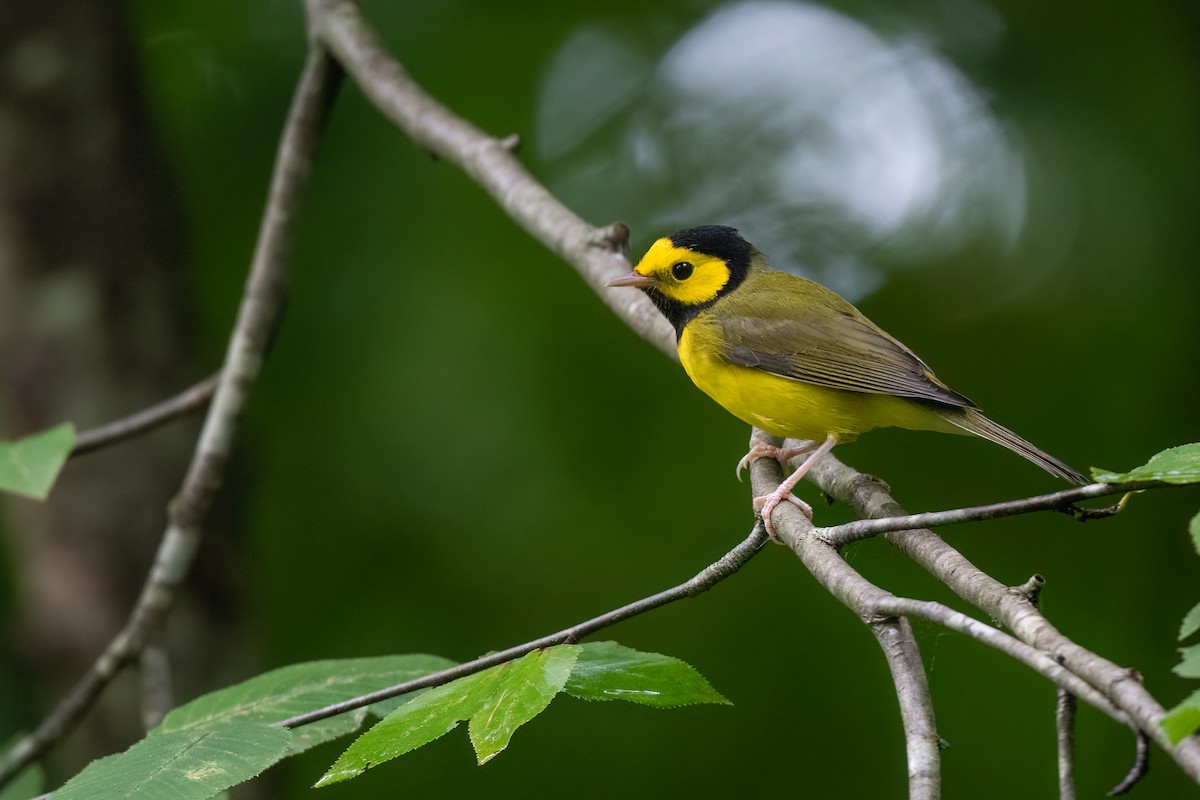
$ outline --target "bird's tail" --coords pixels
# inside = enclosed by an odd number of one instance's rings
[[[969,407],[956,410],[954,414],[945,414],[944,419],[964,430],[1000,445],[1020,455],[1055,476],[1078,485],[1085,485],[1093,482],[1079,472],[1058,459],[1043,451],[1010,430],[991,420],[975,409]]]

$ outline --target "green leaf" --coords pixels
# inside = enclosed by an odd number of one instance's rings
[[[1171,742],[1175,745],[1194,732],[1200,729],[1200,689],[1167,713],[1161,723]]]
[[[95,761],[53,794],[54,800],[127,800],[131,798],[169,798],[173,800],[206,800],[230,787],[254,777],[290,753],[291,732],[283,728],[270,728],[260,724],[226,723],[209,728],[198,728],[148,736],[124,752]]]
[[[154,734],[208,727],[234,721],[267,724],[454,666],[454,662],[436,656],[418,654],[369,658],[317,661],[288,666],[265,673],[233,686],[207,694],[169,713]],[[358,729],[367,712],[364,708],[295,729],[293,733],[293,753],[298,753],[317,745]]]
[[[426,691],[395,710],[357,739],[314,785],[320,787],[355,777],[370,768],[397,757],[437,739],[477,712],[489,698],[505,665],[500,665]]]
[[[1179,635],[1180,640],[1186,639],[1200,629],[1200,604],[1197,605],[1191,609],[1185,617],[1182,623]]]
[[[1128,473],[1119,473],[1092,468],[1092,477],[1096,482],[1111,483],[1120,483],[1133,481],[1154,480],[1172,484],[1187,484],[1200,482],[1200,442],[1179,446],[1165,450],[1155,455],[1144,465],[1137,467]]]
[[[1194,645],[1190,647],[1182,649],[1183,661],[1174,667],[1173,671],[1182,677],[1189,678],[1200,678],[1200,645]]]
[[[561,645],[546,650],[534,651],[504,666],[492,695],[471,718],[469,724],[469,735],[480,765],[485,764],[506,748],[515,730],[541,713],[565,685],[581,648],[576,645]]]
[[[514,731],[546,708],[555,695],[563,689],[585,699],[624,699],[662,708],[697,703],[729,703],[693,669],[679,660],[660,655],[635,651],[610,642],[581,645],[564,645],[528,654],[518,659],[428,690],[396,709],[356,740],[315,784],[319,787],[346,780],[441,737],[465,719],[470,719],[469,732],[480,764],[485,763],[506,747]]]
[[[69,422],[13,442],[0,441],[0,490],[7,491],[40,500],[46,499],[74,444],[76,428]]]
[[[1189,524],[1189,531],[1193,541],[1194,546],[1198,554],[1200,554],[1200,513],[1197,513],[1192,519]]]
[[[588,700],[607,700],[618,699],[661,708],[667,708],[700,703],[730,704],[728,700],[719,693],[691,666],[677,659],[659,654],[636,651],[613,642],[600,642],[584,644],[565,689],[572,696]]]

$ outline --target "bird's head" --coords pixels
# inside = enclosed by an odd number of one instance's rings
[[[709,225],[680,230],[655,242],[632,271],[607,282],[610,287],[637,287],[643,289],[681,335],[684,325],[702,310],[735,288],[745,279],[756,251],[733,227]]]

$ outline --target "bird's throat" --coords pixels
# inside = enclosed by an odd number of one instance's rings
[[[711,306],[714,301],[698,304],[686,304],[670,299],[652,287],[644,290],[653,303],[672,325],[675,330],[677,342],[682,337],[685,326],[703,311]]]

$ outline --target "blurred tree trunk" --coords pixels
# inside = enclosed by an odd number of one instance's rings
[[[196,361],[179,213],[163,160],[155,146],[138,76],[136,54],[121,4],[103,0],[5,0],[0,6],[0,435],[10,439],[70,419],[82,428],[122,416],[176,392],[205,374]],[[70,463],[47,504],[7,500],[2,519],[16,576],[17,628],[10,636],[37,695],[25,698],[24,722],[31,725],[75,682],[122,624],[140,586],[164,523],[164,511],[186,464],[194,423],[183,423]],[[216,660],[207,631],[226,620],[214,619],[212,609],[232,609],[224,576],[210,574],[195,582],[173,621],[170,653],[179,685],[192,684]],[[64,769],[74,773],[85,760],[121,748],[140,734],[137,681],[128,674],[107,692],[101,705],[66,743]],[[196,590],[210,595],[196,603]]]

